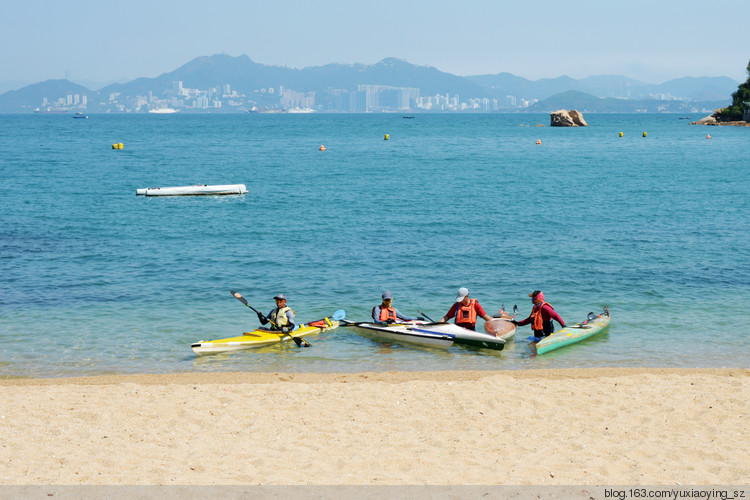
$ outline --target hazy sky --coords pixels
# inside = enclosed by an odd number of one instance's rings
[[[534,80],[565,75],[575,78],[605,74],[623,75],[654,84],[684,76],[726,76],[744,82],[750,54],[750,45],[745,38],[750,17],[750,0],[555,0],[519,1],[377,0],[365,2],[354,0],[173,1],[39,0],[6,0],[0,8],[0,81],[35,82],[53,78],[105,83],[157,76],[175,69],[196,57],[221,53],[233,56],[246,55],[256,62],[298,68],[335,63],[374,63],[391,56],[462,76],[508,72]]]

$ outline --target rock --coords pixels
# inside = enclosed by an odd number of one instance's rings
[[[724,108],[716,109],[714,113],[706,117],[694,122],[689,123],[692,125],[700,125],[729,126],[750,126],[750,124],[746,121],[733,121],[729,122],[720,120],[720,113]]]
[[[554,127],[572,127],[577,126],[566,110],[559,110],[551,113],[551,121],[550,125]]]
[[[560,127],[565,127],[588,126],[588,125],[583,118],[582,114],[576,110],[572,110],[569,112],[563,109],[551,113],[551,126]]]
[[[584,119],[582,113],[578,112],[578,111],[574,109],[569,111],[569,114],[575,123],[579,126],[588,126],[588,125]]]
[[[714,113],[710,115],[694,122],[691,122],[691,124],[704,125],[716,125],[718,122],[716,118],[717,113]]]

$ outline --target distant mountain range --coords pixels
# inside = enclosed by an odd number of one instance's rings
[[[585,100],[594,111],[605,111],[616,108],[635,111],[645,109],[635,101],[653,101],[668,102],[676,99],[712,108],[728,104],[739,82],[727,77],[686,77],[654,85],[620,76],[593,76],[579,80],[564,76],[533,81],[507,73],[462,77],[443,72],[433,67],[414,65],[396,58],[387,58],[373,65],[355,64],[336,64],[298,69],[258,64],[245,55],[236,57],[221,54],[196,58],[175,70],[153,78],[139,78],[126,83],[109,85],[96,92],[66,80],[50,80],[0,94],[0,113],[30,112],[46,103],[51,108],[77,109],[81,102],[70,102],[73,96],[86,96],[86,110],[91,112],[145,110],[145,98],[149,102],[168,97],[174,100],[175,82],[181,82],[185,88],[208,90],[228,86],[236,93],[239,108],[222,107],[221,111],[236,111],[254,105],[266,105],[278,101],[280,87],[303,93],[314,93],[319,106],[332,102],[334,96],[347,92],[357,92],[359,84],[418,89],[421,96],[459,96],[462,101],[473,99],[494,99],[502,110],[524,109],[542,111],[559,101],[560,107],[574,108],[566,99]]]

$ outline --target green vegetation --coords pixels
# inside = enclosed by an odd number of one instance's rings
[[[743,113],[750,105],[750,62],[748,62],[747,70],[748,78],[745,82],[740,84],[737,90],[732,95],[732,103],[729,107],[725,108],[718,112],[718,119],[721,121],[741,121],[743,118]]]

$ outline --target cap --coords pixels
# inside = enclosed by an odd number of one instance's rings
[[[389,300],[393,298],[392,293],[389,291],[384,291],[382,294],[382,300]]]
[[[463,287],[462,287],[458,290],[456,298],[456,302],[461,302],[465,297],[469,295],[469,292],[467,288]]]
[[[274,299],[285,300],[287,299],[286,295],[282,293],[278,294],[273,297]]]
[[[534,291],[528,295],[529,297],[533,298],[538,295],[542,291],[536,290]]]

